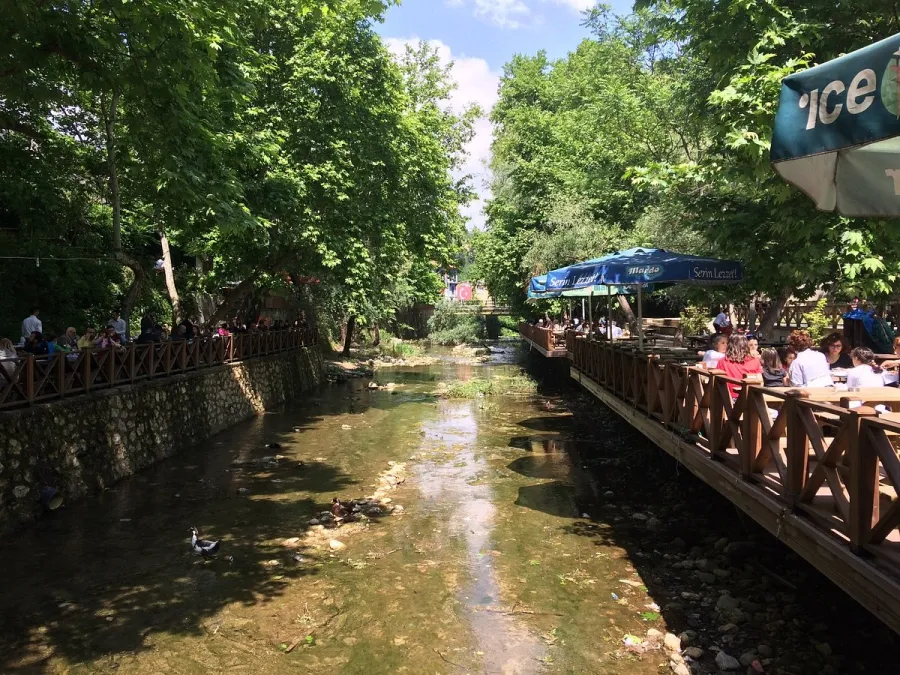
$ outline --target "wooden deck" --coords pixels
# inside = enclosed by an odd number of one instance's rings
[[[771,389],[631,349],[603,343],[569,339],[572,377],[629,423],[811,563],[894,630],[900,633],[900,505],[897,494],[900,487],[900,422],[895,414],[880,415],[871,405],[885,403],[900,410],[900,390],[883,388],[853,392]],[[733,399],[729,387],[737,387],[738,397]]]
[[[519,331],[523,339],[528,342],[531,348],[538,352],[543,356],[549,358],[568,358],[568,352],[565,346],[555,346],[553,336],[550,330],[544,329],[524,323],[520,324]]]

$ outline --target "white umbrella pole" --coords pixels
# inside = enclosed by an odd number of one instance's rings
[[[589,293],[588,308],[589,325],[589,329],[588,336],[589,334],[589,339],[593,340],[592,315],[592,297],[593,291],[592,287]]]
[[[638,315],[637,319],[638,327],[638,331],[639,349],[643,349],[643,343],[642,306],[642,284],[637,284],[637,295]]]
[[[613,314],[611,296],[609,291],[609,287],[607,285],[606,290],[607,288],[608,320],[607,328],[608,334],[608,340],[611,342],[613,338],[613,334],[612,321]]]
[[[582,312],[581,317],[582,323],[585,319],[586,314],[585,309],[585,300],[586,299],[582,298]]]

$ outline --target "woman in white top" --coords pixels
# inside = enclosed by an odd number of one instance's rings
[[[851,356],[854,366],[847,374],[847,388],[881,387],[885,385],[882,376],[883,369],[877,365],[872,351],[867,348],[857,348],[851,351]]]
[[[720,361],[726,354],[728,338],[722,334],[718,334],[713,337],[710,344],[710,348],[702,354],[702,363],[709,369],[715,369]]]
[[[796,352],[796,356],[789,369],[790,386],[813,388],[832,387],[833,383],[827,358],[823,353],[813,350],[813,341],[805,331],[794,331],[789,338],[789,344]]]

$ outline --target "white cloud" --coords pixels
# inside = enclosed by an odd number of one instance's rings
[[[468,6],[472,7],[474,16],[479,19],[502,28],[515,29],[527,27],[532,29],[539,28],[547,19],[541,15],[534,15],[532,7],[523,0],[445,0],[446,5],[452,7],[461,7]],[[592,8],[596,5],[596,0],[541,0],[543,4],[550,3],[566,7],[579,13]]]
[[[593,8],[596,4],[596,0],[549,0],[555,4],[566,6],[578,12],[582,12]]]
[[[461,211],[469,220],[469,227],[483,229],[485,221],[483,209],[486,200],[490,198],[490,191],[486,185],[489,177],[487,165],[490,158],[493,130],[488,116],[498,97],[499,71],[492,70],[484,59],[463,56],[454,57],[451,48],[439,40],[429,40],[429,44],[436,48],[441,64],[453,63],[451,74],[458,87],[451,95],[450,108],[458,113],[473,103],[477,103],[485,115],[477,120],[474,127],[475,135],[466,148],[468,156],[463,166],[453,174],[458,178],[467,174],[472,176],[472,184],[479,197]],[[405,39],[386,38],[384,42],[395,58],[405,53],[406,45],[416,45],[421,41],[417,38]]]
[[[445,4],[451,7],[462,7],[467,5],[473,7],[474,16],[486,22],[504,28],[514,29],[523,27],[531,17],[531,11],[523,0],[445,0]]]

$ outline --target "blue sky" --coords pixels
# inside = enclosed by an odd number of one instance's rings
[[[563,57],[589,34],[580,24],[583,18],[581,12],[594,4],[594,0],[402,0],[402,5],[389,9],[384,23],[376,28],[394,53],[401,53],[408,42],[426,40],[437,46],[443,61],[454,63],[453,76],[458,85],[452,104],[457,110],[476,102],[487,112],[496,100],[497,83],[503,66],[516,53],[532,54],[542,49],[552,58]],[[472,173],[480,199],[464,210],[471,227],[482,227],[484,220],[482,211],[484,200],[491,196],[485,185],[489,178],[485,165],[490,155],[491,127],[486,118],[476,125],[476,136],[469,147],[469,159],[461,173]],[[606,0],[616,13],[629,13],[633,0]]]

